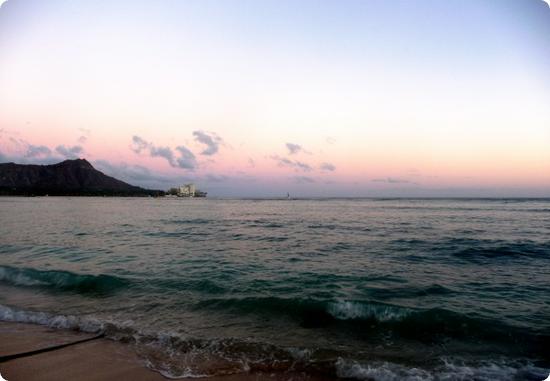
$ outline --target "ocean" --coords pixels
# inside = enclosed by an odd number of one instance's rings
[[[359,380],[544,380],[550,371],[550,200],[530,199],[342,199],[250,200],[146,198],[5,198],[0,198],[0,320],[25,322],[104,333],[107,337],[134,345],[145,365],[169,377],[203,377],[252,371],[275,372],[293,371]]]

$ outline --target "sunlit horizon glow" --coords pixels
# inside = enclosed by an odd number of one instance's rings
[[[276,196],[289,192],[297,196],[417,196],[550,197],[550,6],[541,0],[404,1],[215,1],[211,0],[75,2],[64,0],[0,0],[0,162],[47,163],[83,156],[103,172],[137,185],[162,189],[192,180],[215,196]]]

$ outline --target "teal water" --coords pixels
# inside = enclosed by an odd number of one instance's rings
[[[377,380],[543,380],[550,368],[550,200],[333,199],[321,200],[249,200],[106,198],[0,198],[0,319],[106,332],[109,337],[134,344],[148,366],[171,377],[206,376],[255,370],[302,370],[346,378]]]

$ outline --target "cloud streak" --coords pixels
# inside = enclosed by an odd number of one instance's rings
[[[320,165],[320,169],[323,171],[327,171],[332,172],[336,170],[336,168],[333,164],[326,162],[325,162]]]
[[[47,157],[51,156],[52,152],[51,149],[46,146],[40,145],[35,145],[29,144],[27,148],[27,150],[24,154],[24,157],[28,158]]]
[[[304,149],[300,146],[300,145],[292,143],[286,143],[286,147],[290,155],[293,155],[298,153]]]
[[[214,133],[207,133],[203,131],[197,130],[193,132],[194,139],[198,142],[207,146],[201,153],[202,155],[211,156],[217,153],[219,149],[220,144],[224,141]]]
[[[317,182],[313,178],[306,176],[296,176],[291,179],[296,183],[301,184],[309,184]]]
[[[78,129],[81,133],[82,131],[82,135],[78,138],[78,142],[81,144],[85,144],[87,142],[89,135],[90,137],[91,132],[89,129],[81,128]]]
[[[63,145],[59,145],[53,149],[44,145],[38,145],[32,144],[22,139],[11,136],[8,140],[11,144],[13,148],[11,154],[3,154],[0,160],[3,161],[11,161],[24,164],[52,164],[67,159],[75,159],[84,155],[84,150],[82,146],[78,145],[71,146]],[[0,132],[6,132],[6,130],[0,130]]]
[[[137,184],[146,187],[165,187],[170,186],[182,181],[180,177],[179,178],[162,176],[152,172],[148,168],[138,165],[129,165],[125,163],[114,164],[106,160],[97,160],[93,162],[94,167],[108,175],[127,182],[131,184]]]
[[[417,184],[413,182],[405,179],[396,178],[390,177],[386,177],[388,178],[379,178],[371,180],[373,182],[385,183],[392,184]]]
[[[293,168],[293,169],[308,172],[312,170],[312,167],[306,163],[305,163],[298,161],[294,161],[287,158],[281,157],[277,155],[272,155],[270,158],[278,163],[278,166],[282,167],[286,167]]]
[[[197,162],[195,156],[190,150],[183,146],[179,146],[175,149],[180,152],[180,156],[177,160],[178,165],[180,168],[189,169],[191,170],[197,167]]]
[[[174,155],[173,151],[168,147],[158,147],[151,145],[149,148],[149,152],[151,157],[158,157],[163,158],[168,161],[168,162],[172,167],[176,167],[178,166],[176,161]]]
[[[84,151],[82,147],[80,146],[70,146],[60,145],[55,148],[56,152],[65,158],[70,159],[75,159],[80,157],[80,156]]]
[[[157,146],[136,135],[132,136],[132,143],[131,150],[137,154],[147,153],[151,157],[165,159],[171,167],[193,170],[197,167],[197,163],[195,155],[190,150],[183,146],[176,147],[176,151],[180,154],[178,158],[170,147],[161,146]]]
[[[131,150],[136,153],[139,154],[144,150],[148,149],[150,144],[140,137],[135,135],[132,138],[132,144]]]
[[[228,176],[222,175],[213,174],[209,174],[205,176],[205,180],[209,182],[219,183],[224,182],[230,179]]]

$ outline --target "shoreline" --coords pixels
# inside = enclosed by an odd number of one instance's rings
[[[0,372],[5,379],[10,381],[25,380],[51,380],[76,379],[87,381],[117,379],[124,379],[140,381],[158,381],[167,380],[163,376],[147,368],[130,346],[92,334],[63,329],[53,329],[46,326],[24,323],[0,322],[0,357]],[[12,356],[12,359],[4,360],[7,356]],[[41,350],[46,350],[40,353],[35,352]]]
[[[23,380],[28,381],[51,381],[75,379],[86,381],[113,380],[160,381],[171,379],[147,367],[144,361],[130,344],[112,340],[97,334],[90,334],[72,330],[51,328],[46,326],[26,323],[6,322],[1,321],[0,326],[0,373],[4,379],[11,381]],[[214,381],[260,381],[264,380],[327,381],[334,378],[296,372],[264,373],[247,373],[241,373],[207,377],[202,378]],[[195,379],[198,377],[180,378],[183,379]]]

